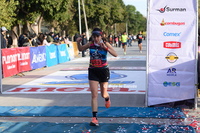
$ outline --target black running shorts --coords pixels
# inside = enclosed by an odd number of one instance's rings
[[[142,41],[138,41],[138,45],[142,43]]]
[[[109,78],[110,80],[110,75],[109,68],[88,68],[88,78],[89,80],[98,81],[99,83],[104,82],[108,82]]]

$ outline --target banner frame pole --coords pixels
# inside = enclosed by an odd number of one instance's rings
[[[2,81],[3,73],[3,69],[2,64],[3,66],[2,61],[2,51],[0,47],[0,54],[1,56],[0,60],[1,64],[0,68],[1,72],[0,77],[1,75],[0,84],[0,88],[1,86],[0,93],[1,95],[3,90],[2,87]],[[1,41],[1,36],[0,39],[0,43],[2,46]]]
[[[197,72],[198,66],[198,0],[196,0],[196,52],[195,50],[196,54],[196,58],[195,69],[195,94],[194,92],[195,97],[194,95],[195,99],[194,105],[195,109],[197,109],[197,105],[198,99],[197,101],[198,98],[197,97],[198,83],[198,79],[197,81],[198,77],[198,70]]]
[[[148,57],[149,51],[148,52],[149,42],[149,5],[150,1],[148,0],[147,3],[147,44],[146,59],[146,95],[145,99],[146,97],[145,102],[145,106],[148,107],[148,72],[149,66],[148,62],[149,56]]]

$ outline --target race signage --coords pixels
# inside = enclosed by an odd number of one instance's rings
[[[41,46],[37,47],[30,47],[31,64],[31,68],[34,70],[35,69],[41,68],[45,66],[47,66],[46,55],[46,50],[45,46]]]
[[[147,96],[148,106],[179,101],[191,99],[194,99],[195,93],[195,69],[196,60],[197,26],[197,0],[148,0],[149,5],[148,28],[148,44],[147,69],[148,83],[147,87],[148,91]]]
[[[1,50],[2,54],[2,61],[3,73],[4,77],[7,77],[12,76],[19,73],[18,68],[18,58],[19,52],[20,51],[16,50],[16,48],[11,48],[7,49],[3,49]]]
[[[47,63],[47,67],[53,66],[58,64],[57,50],[57,46],[52,44],[53,45],[48,46],[44,46],[46,47],[46,55]]]
[[[15,49],[19,51],[18,60],[18,70],[19,72],[30,71],[31,69],[31,64],[30,55],[30,51],[29,47],[19,47]]]
[[[57,47],[58,59],[58,63],[63,63],[69,61],[69,54],[67,50],[67,45],[66,44],[62,44],[58,46]]]

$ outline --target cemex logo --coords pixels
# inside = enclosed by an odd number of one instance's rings
[[[164,48],[172,49],[176,49],[181,48],[181,42],[173,41],[167,41],[169,42],[164,42],[163,45]]]
[[[176,69],[177,68],[171,68],[173,67],[169,68],[167,72],[167,76],[177,76]]]
[[[173,37],[180,37],[181,32],[179,33],[171,33],[165,32],[164,31],[163,36],[168,37],[172,36]]]
[[[171,8],[166,6],[163,8],[157,9],[157,11],[161,12],[159,13],[170,12],[186,12],[186,8]]]
[[[185,22],[166,22],[165,23],[164,18],[160,24],[161,26],[165,26],[166,24],[166,26],[171,25],[178,26],[185,25]]]
[[[164,87],[169,87],[167,86],[174,87],[180,87],[180,82],[168,82],[166,81],[163,83]]]

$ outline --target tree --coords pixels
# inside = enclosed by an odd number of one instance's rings
[[[146,31],[146,18],[144,18],[142,14],[138,11],[136,10],[135,6],[131,5],[127,5],[126,8],[126,13],[127,11],[126,17],[126,21],[128,24],[128,29],[130,34],[136,34],[140,31]]]
[[[0,9],[1,13],[0,11],[0,21],[1,19],[0,24],[1,27],[4,26],[8,29],[11,29],[11,27],[14,21],[15,22],[17,20],[15,16],[16,16],[16,15],[15,11],[17,7],[16,7],[18,4],[18,2],[16,2],[13,0],[8,1],[4,0],[1,0]]]

